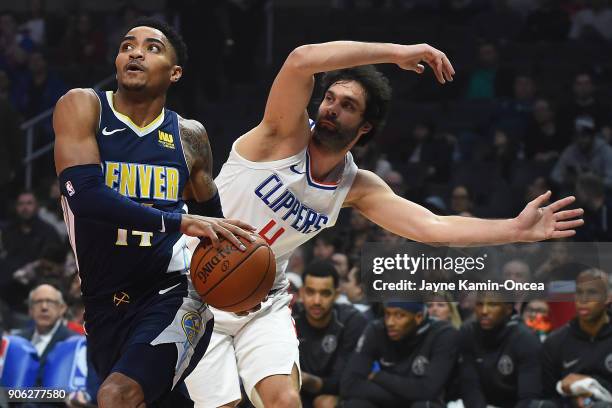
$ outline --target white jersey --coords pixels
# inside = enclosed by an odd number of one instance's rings
[[[312,238],[323,229],[334,225],[358,170],[350,152],[346,154],[344,163],[330,174],[329,180],[337,180],[333,183],[316,181],[311,174],[309,153],[307,147],[296,155],[280,160],[265,162],[252,162],[240,156],[236,150],[236,141],[233,145],[228,159],[215,180],[219,193],[225,217],[239,219],[252,225],[271,247],[276,257],[276,276],[273,289],[278,289],[287,286],[288,282],[285,276],[285,270],[293,250]]]

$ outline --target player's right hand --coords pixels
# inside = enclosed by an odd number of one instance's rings
[[[447,81],[452,81],[455,71],[449,60],[443,52],[427,44],[418,44],[416,45],[407,45],[402,47],[400,54],[396,63],[402,69],[415,71],[420,74],[424,72],[425,67],[421,62],[427,63],[432,69],[438,81],[443,84]]]
[[[238,239],[236,235],[241,236],[252,242],[256,239],[252,236],[255,228],[247,223],[238,220],[221,218],[207,217],[191,214],[183,214],[181,220],[180,231],[184,234],[196,237],[205,237],[209,238],[214,246],[219,245],[219,235],[221,235],[241,250],[246,250],[246,248]]]

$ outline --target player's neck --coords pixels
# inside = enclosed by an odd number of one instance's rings
[[[166,97],[165,94],[154,96],[139,92],[134,92],[118,89],[113,95],[113,108],[118,112],[128,117],[138,126],[143,127],[147,125],[157,118],[161,113],[165,104]]]
[[[322,319],[318,320],[313,319],[307,314],[306,313],[306,318],[310,326],[316,329],[323,329],[327,327],[329,325],[332,318],[332,312],[330,311],[326,317]]]
[[[602,316],[598,320],[591,322],[580,320],[579,322],[580,328],[590,336],[595,337],[599,332],[602,327],[609,322],[609,318],[608,314],[604,312]]]
[[[311,142],[309,145],[308,149],[310,156],[310,167],[313,177],[318,180],[325,180],[328,175],[341,163],[342,163],[347,152],[346,149],[338,152],[333,152],[322,148]]]

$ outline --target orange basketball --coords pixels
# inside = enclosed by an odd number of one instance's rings
[[[250,242],[241,237],[237,238],[246,246],[246,251],[241,251],[220,235],[220,244],[216,247],[212,245],[210,239],[202,240],[193,253],[190,271],[193,284],[203,301],[216,308],[230,312],[240,312],[248,310],[258,305],[270,291],[275,280],[276,268],[275,258],[272,251],[266,242],[258,236],[255,242]]]

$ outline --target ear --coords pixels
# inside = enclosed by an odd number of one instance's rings
[[[364,122],[360,127],[358,133],[360,133],[360,136],[367,133],[372,130],[372,124],[371,126],[370,122]]]
[[[304,288],[303,286],[299,288],[298,293],[298,297],[300,301],[303,301],[304,297]]]
[[[418,324],[416,325],[420,325],[424,319],[424,313],[422,312],[417,312],[415,315],[415,322]]]
[[[171,82],[175,83],[179,81],[179,80],[182,76],[182,73],[183,71],[181,66],[176,65],[172,67],[170,79],[172,81]]]

